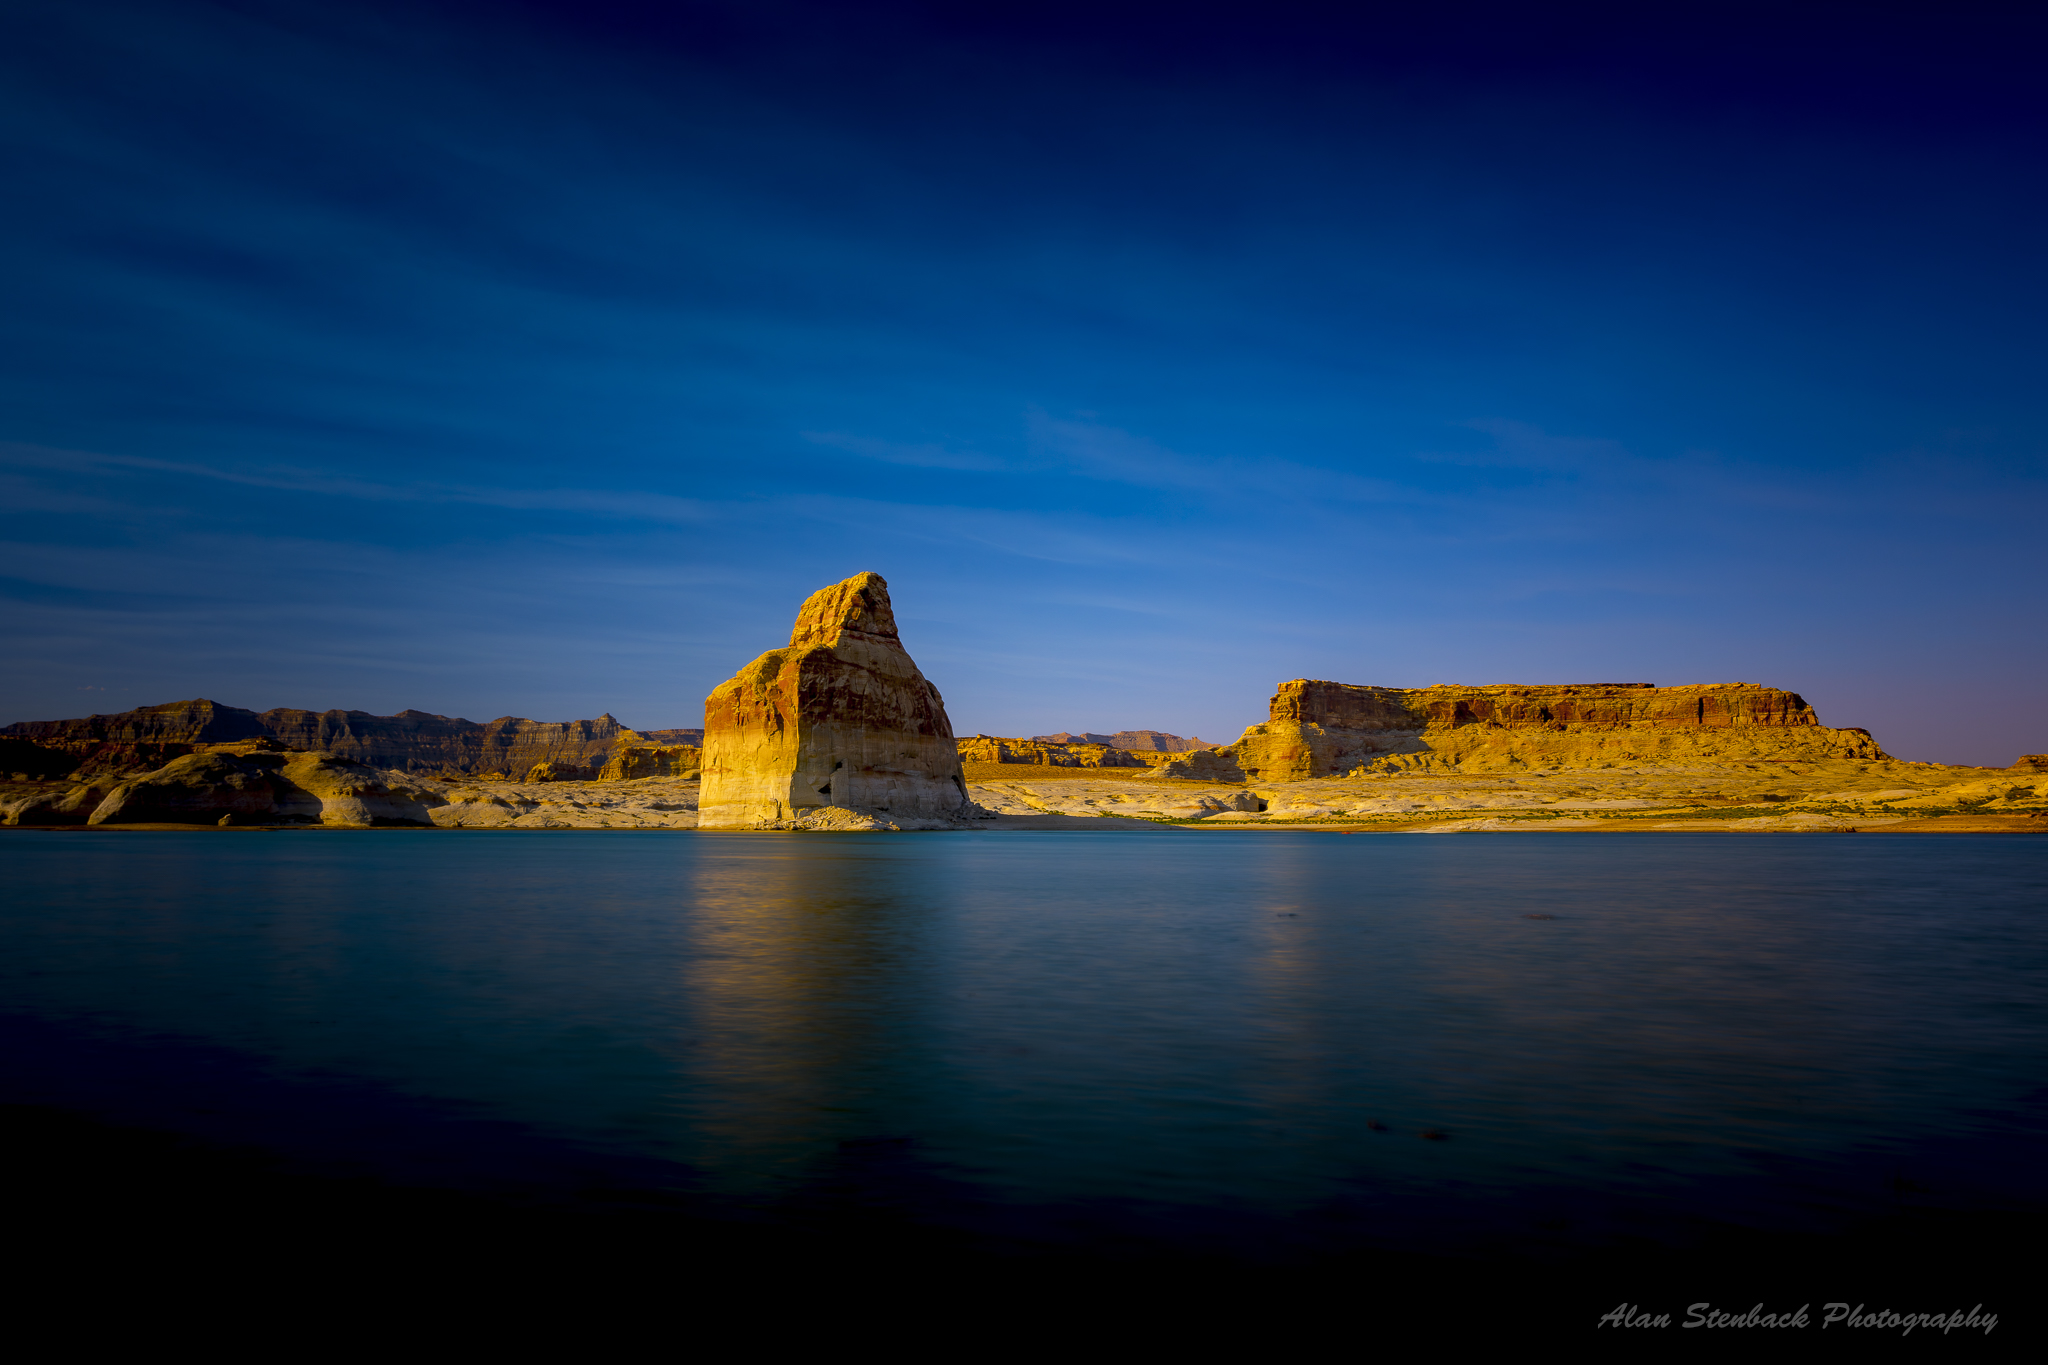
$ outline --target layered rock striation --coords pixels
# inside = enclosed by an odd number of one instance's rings
[[[15,723],[0,731],[1,736],[73,758],[79,776],[151,770],[202,745],[271,739],[293,749],[326,752],[352,761],[398,771],[522,774],[543,763],[595,771],[604,766],[614,745],[643,739],[608,714],[589,721],[545,722],[509,716],[483,723],[410,710],[388,717],[357,711],[278,708],[259,713],[200,698],[69,720]]]
[[[977,735],[956,740],[956,748],[963,763],[1024,764],[1043,766],[1101,768],[1143,768],[1149,766],[1137,752],[1105,744],[996,737]]]
[[[787,646],[761,655],[706,698],[700,828],[867,828],[952,822],[973,815],[942,696],[921,674],[899,640],[885,579],[869,571],[818,591],[803,603]]]
[[[1645,684],[1489,685],[1396,689],[1302,679],[1283,683],[1271,700],[1269,721],[1249,728],[1236,744],[1175,759],[1165,774],[1226,781],[1233,770],[1249,780],[1275,781],[1363,771],[1611,766],[1626,763],[1713,763],[1835,759],[1881,760],[1887,757],[1866,730],[1827,728],[1797,693],[1745,683],[1664,687]]]
[[[1108,734],[1089,732],[1064,732],[1030,737],[1035,742],[1070,745],[1077,744],[1104,745],[1125,750],[1159,752],[1187,752],[1212,747],[1198,737],[1186,738],[1164,732],[1149,730],[1127,730]]]

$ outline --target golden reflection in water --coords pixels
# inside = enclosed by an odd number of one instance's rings
[[[929,970],[923,945],[929,916],[921,895],[901,895],[893,867],[852,847],[840,855],[817,846],[817,835],[722,836],[712,856],[701,858],[692,877],[689,938],[682,983],[692,1024],[693,1138],[700,1148],[688,1156],[710,1171],[748,1169],[771,1179],[802,1175],[808,1163],[848,1137],[868,1134],[884,1104],[878,1089],[913,1028]]]
[[[1331,1049],[1343,1049],[1344,1039],[1329,1037],[1327,1013],[1320,1006],[1329,987],[1330,962],[1320,945],[1328,917],[1326,863],[1301,841],[1289,839],[1258,848],[1260,893],[1246,908],[1254,919],[1249,937],[1257,948],[1246,963],[1247,984],[1259,1001],[1255,1013],[1267,1035],[1263,1066],[1250,1084],[1261,1103],[1289,1113],[1310,1112],[1333,1091]]]

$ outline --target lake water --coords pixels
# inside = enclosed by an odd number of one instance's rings
[[[0,839],[6,905],[0,924],[0,1098],[272,1150],[308,1167],[542,1199],[601,1190],[659,1195],[753,1219],[829,1204],[1032,1246],[1168,1246],[1267,1261],[1364,1247],[1541,1258],[1619,1244],[1683,1245],[1709,1227],[1836,1232],[1909,1203],[1957,1209],[2040,1209],[2048,1191],[2048,841],[2028,836],[1351,836],[1318,832],[1142,831],[891,836],[574,832],[10,833]]]

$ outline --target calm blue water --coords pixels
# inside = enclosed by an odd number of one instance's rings
[[[1963,1208],[2040,1207],[2048,1194],[2048,840],[2025,836],[1397,836],[1163,831],[889,836],[593,832],[11,833],[0,839],[0,1101],[60,1104],[407,1181],[522,1191],[536,1197],[594,1186],[673,1191],[758,1213],[831,1194],[911,1219],[1049,1241],[1134,1237],[1262,1255],[1351,1245],[1543,1253],[1642,1235],[1679,1245],[1707,1222],[1819,1231],[1914,1201]]]

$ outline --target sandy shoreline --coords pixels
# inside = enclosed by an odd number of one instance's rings
[[[1352,776],[1230,783],[1159,777],[1154,770],[973,764],[967,794],[989,817],[958,822],[952,828],[1013,831],[1130,829],[1303,829],[1337,833],[2048,833],[2048,781],[2038,772],[1961,768],[1885,760],[1561,769],[1503,773]],[[416,790],[434,829],[696,829],[702,782],[682,777],[533,783],[393,774],[380,775]],[[23,803],[71,788],[66,782],[0,782],[0,798],[30,817],[19,829],[254,830],[373,827],[365,825],[239,815],[228,823],[42,823]],[[426,822],[379,824],[421,830]]]

